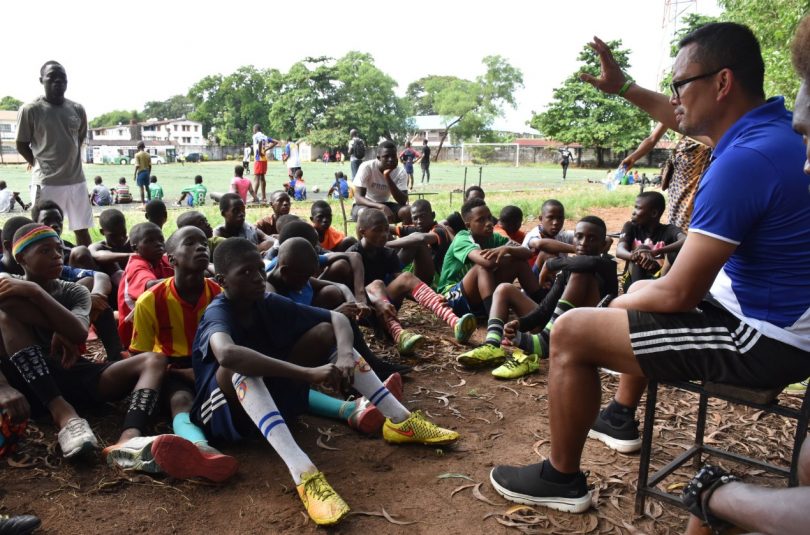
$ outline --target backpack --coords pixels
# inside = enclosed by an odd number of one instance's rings
[[[359,137],[354,140],[352,147],[352,152],[354,156],[358,159],[362,160],[364,158],[366,151],[366,147],[364,141]]]

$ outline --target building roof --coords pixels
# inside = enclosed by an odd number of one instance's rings
[[[18,114],[18,111],[4,110],[0,110],[0,120],[5,121],[12,121],[16,122]]]
[[[578,143],[573,143],[565,144],[556,140],[536,138],[518,138],[513,141],[520,146],[525,147],[535,147],[551,149],[556,149],[565,146],[572,148],[582,148],[582,145]]]
[[[88,140],[87,143],[90,146],[103,146],[126,147],[136,147],[140,141],[136,140],[97,140]],[[155,140],[142,140],[146,147],[172,147],[176,145],[175,141]]]
[[[439,115],[418,115],[410,118],[417,130],[443,130],[447,128],[447,126],[457,119],[456,117],[447,117]]]
[[[138,126],[151,126],[169,124],[180,121],[193,123],[202,125],[201,122],[188,119],[184,117],[179,118],[158,120],[156,119],[149,119],[149,120],[135,123]],[[89,130],[111,129],[110,128],[128,127],[132,125],[129,123],[125,124],[108,125],[92,128]]]

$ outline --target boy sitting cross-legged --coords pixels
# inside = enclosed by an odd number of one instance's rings
[[[58,438],[61,450],[67,458],[98,449],[98,442],[88,423],[76,413],[75,405],[96,406],[106,401],[117,401],[129,396],[128,408],[123,425],[123,430],[116,444],[104,450],[109,462],[126,469],[153,469],[156,464],[170,475],[191,469],[197,476],[208,461],[190,442],[172,435],[142,436],[157,401],[166,366],[165,358],[158,355],[142,355],[113,363],[95,363],[80,356],[77,346],[86,340],[90,310],[90,296],[86,288],[77,284],[58,280],[63,263],[61,242],[56,233],[48,227],[33,223],[22,227],[15,233],[13,250],[15,258],[25,271],[25,277],[0,274],[0,369],[8,382],[0,380],[0,395],[7,396],[22,392],[35,414],[49,412],[59,429]]]
[[[536,273],[539,274],[546,260],[558,257],[564,257],[575,252],[574,241],[574,232],[567,230],[562,230],[565,218],[564,206],[557,199],[548,199],[542,204],[539,218],[540,224],[528,232],[524,238],[522,244],[532,250],[533,254],[531,261]]]
[[[495,234],[493,228],[494,224],[490,210],[481,198],[472,198],[463,204],[461,213],[468,228],[457,233],[445,256],[438,287],[456,314],[472,313],[484,317],[488,315],[492,305],[492,296],[498,284],[503,282],[512,283],[517,277],[524,292],[534,301],[540,303],[543,295],[538,281],[527,262],[531,252],[527,249],[499,234]]]
[[[413,272],[419,279],[435,288],[442,268],[444,257],[452,239],[452,232],[446,227],[436,222],[434,213],[428,200],[418,199],[409,207],[413,225],[398,225],[394,232],[400,238],[387,242],[387,246],[398,250],[398,256],[402,265],[406,266],[413,263]]]
[[[419,412],[411,413],[394,398],[367,365],[352,349],[352,333],[348,318],[340,313],[299,305],[283,297],[265,292],[264,264],[254,245],[240,238],[231,238],[217,248],[214,261],[223,292],[208,307],[198,329],[192,355],[197,387],[193,416],[210,437],[234,441],[259,430],[287,465],[309,515],[319,526],[338,523],[350,509],[327,482],[324,476],[295,442],[284,419],[306,410],[309,384],[327,383],[343,388],[351,385],[375,404],[386,418],[382,435],[387,442],[445,445],[455,442],[459,434],[430,423]]]
[[[168,358],[168,371],[163,387],[164,395],[168,401],[173,419],[172,425],[174,433],[192,442],[204,453],[209,454],[208,470],[204,477],[214,481],[223,481],[235,473],[237,466],[235,459],[221,454],[208,444],[202,430],[191,422],[189,415],[194,397],[194,379],[190,355],[197,326],[206,307],[222,291],[218,284],[204,275],[209,263],[209,257],[207,240],[202,230],[192,226],[187,226],[176,231],[168,240],[166,245],[169,262],[174,269],[174,276],[165,279],[144,292],[137,300],[133,312],[133,331],[130,352],[148,354],[154,353]]]
[[[363,259],[366,288],[370,303],[390,334],[401,354],[410,354],[424,342],[424,338],[418,334],[403,330],[397,316],[398,308],[405,297],[412,297],[417,303],[430,310],[454,329],[454,335],[459,342],[466,342],[476,329],[475,317],[468,313],[459,318],[447,304],[445,299],[411,273],[402,272],[400,261],[395,250],[385,246],[389,236],[388,220],[383,212],[374,208],[365,208],[358,217],[357,231],[362,240],[347,251],[359,253]]]
[[[574,240],[576,255],[568,258],[553,258],[546,262],[541,273],[541,282],[551,288],[539,306],[512,284],[500,284],[495,291],[487,328],[486,343],[461,355],[456,359],[464,366],[475,367],[504,365],[492,371],[492,375],[501,378],[515,378],[538,370],[538,359],[549,357],[548,342],[553,323],[559,315],[575,307],[594,306],[606,295],[616,295],[618,287],[615,261],[600,254],[603,247],[606,233],[605,223],[598,217],[586,216],[577,223]],[[500,345],[505,334],[520,351],[508,357]],[[511,309],[520,317],[504,325]],[[541,334],[529,334],[534,330],[543,327]]]

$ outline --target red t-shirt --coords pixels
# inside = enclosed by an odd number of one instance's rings
[[[174,276],[174,271],[165,254],[154,266],[139,255],[135,253],[130,259],[126,267],[118,289],[118,311],[119,315],[118,326],[119,336],[124,347],[128,348],[131,342],[133,327],[132,318],[129,317],[134,308],[138,297],[146,291],[146,283],[152,280],[167,278]]]

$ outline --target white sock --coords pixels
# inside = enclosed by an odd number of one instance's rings
[[[262,378],[250,377],[234,374],[231,381],[238,392],[240,385],[244,385],[240,401],[244,410],[281,458],[288,468],[296,485],[301,483],[303,474],[314,472],[318,470],[307,455],[302,451],[293,438]]]
[[[376,406],[384,416],[390,419],[395,423],[400,423],[409,417],[410,413],[388,390],[357,351],[353,349],[353,354],[355,359],[354,380],[354,388],[369,400],[372,404]],[[332,358],[337,358],[335,353]]]

